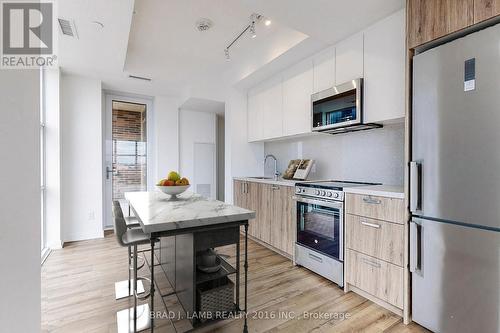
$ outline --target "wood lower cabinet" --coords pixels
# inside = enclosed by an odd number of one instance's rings
[[[474,23],[478,23],[498,15],[500,15],[500,0],[474,0]]]
[[[345,218],[345,238],[346,242],[345,271],[345,291],[352,290],[400,315],[406,316],[408,308],[408,281],[409,273],[407,269],[407,237],[408,229],[404,219],[405,208],[403,199],[369,195],[347,193],[345,200],[346,213]],[[408,318],[404,317],[407,323]]]
[[[403,268],[389,263],[374,257],[368,256],[353,250],[346,249],[346,262],[347,271],[346,282],[353,285],[370,294],[399,308],[403,308]]]
[[[295,240],[295,204],[292,198],[294,191],[294,187],[290,186],[280,186],[272,184],[235,180],[233,189],[235,205],[249,209],[256,212],[256,218],[249,223],[249,235],[254,238],[268,245],[274,249],[289,257],[293,256]]]

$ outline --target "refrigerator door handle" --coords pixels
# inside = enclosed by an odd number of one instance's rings
[[[414,273],[421,270],[420,251],[421,253],[421,226],[417,223],[411,220],[410,225],[410,268],[410,272]]]
[[[421,163],[413,161],[410,164],[410,211],[415,212],[421,209]]]

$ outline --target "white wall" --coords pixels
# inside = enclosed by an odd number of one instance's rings
[[[46,230],[46,238],[47,246],[52,249],[61,248],[62,244],[61,229],[61,207],[60,203],[61,197],[61,164],[60,133],[61,129],[60,118],[60,73],[59,69],[47,69],[44,73],[44,99],[45,111],[46,165],[46,216],[45,220]]]
[[[0,70],[0,112],[1,116],[0,127],[0,148],[4,162],[0,167],[0,221],[2,228],[0,235],[0,262],[2,266],[0,281],[2,288],[0,302],[0,332],[39,332],[41,319],[40,280],[41,243],[40,238],[40,154],[39,140],[40,110],[40,76],[38,70]]]
[[[155,182],[166,177],[169,171],[179,169],[179,128],[178,124],[179,118],[179,113],[178,108],[180,103],[178,99],[164,96],[156,96],[154,99],[155,125],[155,137],[154,142],[156,153],[156,161]]]
[[[195,164],[194,160],[195,156],[194,145],[197,143],[213,144],[215,148],[216,140],[216,113],[193,111],[184,109],[180,111],[179,123],[180,165],[179,171],[183,177],[187,177],[191,182],[193,186],[192,190],[196,192],[196,184],[201,181],[195,178],[195,169],[204,167]],[[215,164],[208,161],[201,162],[207,165],[203,166],[209,170],[212,169],[210,180],[205,179],[201,182],[205,184],[211,183],[211,197],[215,199],[216,193],[216,183]],[[215,149],[212,161],[216,162]]]
[[[226,145],[225,153],[226,157],[225,172],[226,176],[225,181],[225,201],[229,203],[233,203],[233,177],[244,176],[263,176],[264,143],[247,143],[247,101],[246,94],[230,87],[226,93],[225,106],[225,117],[226,121],[225,132],[225,139]]]
[[[103,237],[103,200],[102,139],[103,131],[102,102],[101,81],[76,75],[62,74],[61,79],[61,150],[62,154],[61,173],[61,208],[62,232],[64,241],[71,241]]]
[[[286,168],[290,159],[300,158],[311,158],[316,160],[316,164],[308,179],[330,179],[375,182],[393,185],[403,185],[404,173],[404,124],[385,126],[384,128],[338,135],[320,134],[314,136],[288,140],[265,143],[265,154],[274,154],[278,160],[278,167],[281,174]],[[265,171],[266,175],[272,175],[274,166],[271,160],[266,166]]]

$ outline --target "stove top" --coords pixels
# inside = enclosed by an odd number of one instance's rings
[[[307,182],[301,183],[297,183],[296,186],[316,188],[336,190],[337,191],[342,191],[346,187],[351,187],[371,185],[381,185],[378,183],[372,183],[358,182],[348,181],[328,180],[323,181]]]
[[[370,185],[380,185],[376,183],[369,183],[346,181],[326,180],[324,181],[309,182],[297,183],[295,186],[295,193],[300,196],[311,197],[325,200],[344,201],[344,194],[343,189],[349,187],[363,186]]]

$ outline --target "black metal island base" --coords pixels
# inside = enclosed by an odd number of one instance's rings
[[[248,332],[246,313],[247,309],[247,274],[248,270],[247,237],[249,219],[256,217],[254,212],[218,201],[208,199],[193,193],[185,193],[174,199],[160,192],[130,192],[125,195],[144,232],[150,235],[151,243],[151,264],[155,255],[160,258],[161,266],[194,328],[218,320],[241,314],[244,319],[244,332]],[[236,260],[234,268],[223,256],[216,255],[221,267],[215,272],[197,270],[203,253],[211,249],[232,244],[236,245]],[[240,228],[244,227],[244,302],[243,309],[240,304]],[[155,313],[154,297],[155,293],[154,273],[155,265],[151,265],[151,287],[149,303],[151,314]],[[154,332],[154,316],[152,316],[150,331]],[[156,242],[160,239],[160,245]]]

